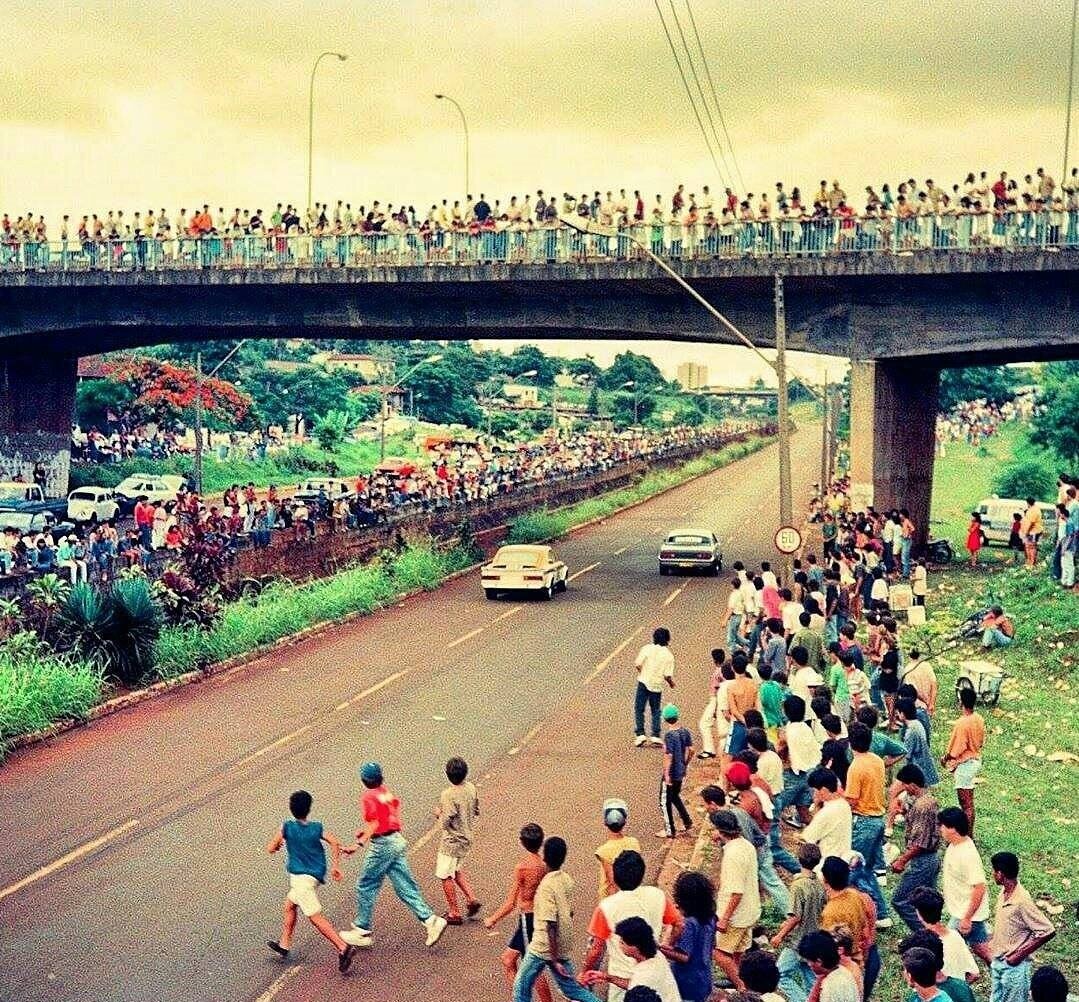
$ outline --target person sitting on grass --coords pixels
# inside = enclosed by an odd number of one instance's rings
[[[994,605],[983,619],[981,624],[982,634],[982,648],[989,649],[1007,647],[1014,641],[1015,627],[1013,622],[1000,605]]]

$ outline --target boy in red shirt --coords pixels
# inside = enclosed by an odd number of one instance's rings
[[[407,861],[407,844],[401,834],[400,801],[384,784],[381,766],[375,762],[367,762],[360,768],[360,778],[365,788],[360,803],[366,825],[357,832],[356,847],[368,846],[356,889],[357,915],[352,928],[341,932],[344,943],[368,948],[372,943],[372,918],[375,903],[384,879],[389,879],[397,896],[427,928],[426,946],[434,946],[447,926],[446,920],[435,914],[423,898]]]

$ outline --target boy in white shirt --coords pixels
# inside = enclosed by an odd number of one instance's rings
[[[627,991],[637,987],[651,988],[658,996],[661,1002],[681,1002],[681,996],[667,959],[659,952],[652,928],[644,918],[633,916],[618,921],[614,931],[620,941],[621,949],[625,956],[635,963],[628,978],[616,976],[606,972],[595,970],[585,972],[581,977],[582,983],[591,986],[601,983],[607,983]]]
[[[637,681],[634,712],[635,720],[635,747],[641,747],[648,741],[661,748],[664,742],[660,736],[660,698],[664,683],[674,688],[674,658],[669,648],[670,632],[665,626],[653,630],[653,642],[642,647],[636,659]],[[646,705],[651,713],[651,737],[646,739],[644,718]]]

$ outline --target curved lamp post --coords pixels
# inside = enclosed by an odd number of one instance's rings
[[[469,132],[466,117],[460,104],[453,98],[444,94],[434,94],[436,99],[449,101],[457,110],[460,116],[464,134],[464,174],[465,188],[464,193],[466,196],[470,193],[469,162]]]
[[[347,55],[337,52],[327,51],[321,53],[316,59],[311,72],[309,88],[309,130],[308,163],[307,206],[308,212],[311,208],[312,202],[313,154],[313,108],[315,76],[319,65],[324,58],[334,56],[340,61],[346,61]]]

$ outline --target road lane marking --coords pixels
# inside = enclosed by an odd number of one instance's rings
[[[289,968],[275,979],[266,990],[258,998],[255,1002],[272,1002],[286,983],[296,976],[302,969],[302,965],[297,964]]]
[[[313,724],[307,724],[302,727],[257,750],[239,761],[234,768],[238,768],[258,759],[278,748],[313,730]]]
[[[97,838],[80,846],[51,863],[44,866],[18,881],[0,890],[0,900],[7,898],[33,883],[52,874],[91,853],[108,843],[115,840],[141,824],[140,820],[132,819]]]
[[[623,554],[629,549],[632,544],[628,544],[615,551],[613,551],[613,555],[617,556]]]
[[[525,606],[519,605],[501,614],[492,621],[491,625],[496,624],[522,611]]]
[[[413,669],[404,669],[389,676],[347,700],[334,707],[335,711],[341,711],[365,699],[389,685],[411,673]]]
[[[600,566],[601,562],[596,562],[578,571],[566,579],[569,583],[589,572]]]
[[[661,605],[665,608],[675,601],[679,595],[683,592],[688,585],[688,581],[686,583],[680,586],[670,593]]]
[[[609,655],[596,665],[592,672],[585,678],[583,684],[587,685],[592,681],[609,666],[611,662],[629,646],[635,638],[643,632],[645,628],[643,626],[637,628],[634,632],[617,646]]]
[[[507,754],[513,756],[519,753],[525,746],[529,744],[542,728],[542,722],[532,727],[523,737],[518,744],[510,749]]]
[[[483,632],[484,627],[478,627],[452,641],[446,645],[446,650],[451,650],[473,638]]]

